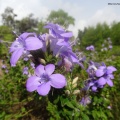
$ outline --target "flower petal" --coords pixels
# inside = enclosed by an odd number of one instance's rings
[[[76,56],[70,55],[70,58],[73,63],[79,63],[79,61]]]
[[[51,86],[50,87],[50,82],[46,82],[48,83],[44,83],[40,85],[37,89],[37,91],[40,95],[44,96],[48,94],[50,90]]]
[[[96,72],[96,76],[99,77],[103,76],[105,72],[104,71],[103,69],[97,69]]]
[[[36,50],[42,48],[43,46],[42,42],[36,37],[29,37],[25,40],[26,44],[26,49],[29,50]]]
[[[55,88],[64,88],[62,87],[66,86],[67,82],[66,84],[66,79],[63,75],[59,74],[53,74],[50,76],[51,82],[51,86]]]
[[[58,43],[57,41],[56,45],[63,46],[70,46],[70,44],[63,39],[58,39]]]
[[[18,40],[15,40],[10,47],[9,53],[10,51],[10,53],[15,51],[15,50],[19,48],[18,46],[20,46],[20,42],[19,44]]]
[[[97,91],[97,87],[95,86],[93,86],[92,89],[92,91],[96,92]]]
[[[68,37],[69,38],[73,36],[73,33],[72,32],[69,32],[60,34],[62,37]]]
[[[117,70],[116,68],[112,66],[108,66],[107,69],[107,74],[111,74],[113,72]]]
[[[55,65],[53,64],[49,64],[45,66],[45,70],[48,75],[50,75],[54,72],[55,68]]]
[[[109,74],[108,77],[108,78],[113,79],[114,79],[114,78],[113,74]]]
[[[44,72],[45,74],[45,69],[43,68],[46,68],[42,65],[39,65],[35,70],[36,75],[39,76],[41,76]]]
[[[98,84],[101,86],[106,84],[106,79],[102,77],[98,80]]]
[[[108,79],[107,82],[108,85],[112,87],[113,85],[113,84],[112,80]]]
[[[40,84],[39,79],[40,81],[40,78],[35,76],[31,76],[30,79],[29,77],[26,83],[26,87],[29,92],[31,92],[37,90],[37,88]]]
[[[21,56],[23,54],[24,48],[19,48],[21,49],[18,49],[13,52],[10,60],[11,66],[16,66],[16,64],[18,60]]]
[[[25,32],[21,34],[18,39],[23,39],[24,40],[28,37],[32,36],[36,36],[36,34],[35,33],[31,33]]]
[[[50,29],[54,27],[55,25],[51,23],[49,23],[45,25],[44,28],[49,28]]]

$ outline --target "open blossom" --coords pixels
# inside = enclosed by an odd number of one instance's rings
[[[73,53],[72,48],[70,42],[68,41],[71,36],[72,38],[72,33],[70,32],[66,32],[63,28],[62,29],[59,25],[50,23],[46,25],[45,28],[48,28],[50,32],[49,35],[47,35],[43,38],[43,36],[40,37],[41,40],[42,38],[42,40],[47,42],[49,41],[50,49],[51,52],[52,50],[53,56],[54,56],[60,59],[61,60],[57,63],[60,65],[63,65],[67,71],[71,70],[71,69],[73,66],[73,64],[79,64],[81,67],[81,63],[80,63],[78,58],[74,52]],[[44,44],[44,48],[46,48],[46,44]],[[46,38],[48,38],[48,40],[46,41]]]
[[[112,78],[113,80],[114,78],[114,77],[112,73],[117,70],[116,69],[116,68],[112,66],[105,67],[107,66],[103,63],[102,64],[102,65],[92,62],[91,61],[90,65],[87,70],[88,73],[90,78],[89,79],[86,83],[84,89],[85,90],[91,89],[92,91],[96,92],[98,88],[103,88],[105,84],[108,84],[109,86],[113,86]]]
[[[117,70],[115,67],[111,66],[106,67],[105,64],[104,66],[100,66],[96,71],[96,76],[99,77],[98,82],[99,85],[105,85],[106,83],[110,86],[113,86],[113,83],[111,79],[114,79],[114,77],[112,73]]]
[[[35,33],[24,33],[20,35],[12,44],[10,48],[10,53],[12,53],[11,59],[10,60],[11,66],[15,66],[18,60],[23,54],[27,54],[28,51],[32,50],[36,50],[42,48],[43,44],[42,43],[37,37]]]
[[[64,39],[60,39],[55,43],[56,42],[52,43],[51,44],[51,45],[53,49],[52,48],[53,54],[53,55],[60,58],[61,60],[61,64],[68,65],[71,67],[69,68],[73,67],[73,64],[77,64],[81,65],[79,62],[79,60],[75,53],[73,52],[71,47],[69,43],[69,42],[64,41]]]
[[[39,65],[35,70],[35,74],[37,75],[32,76],[29,78],[28,79],[26,85],[27,90],[30,92],[37,91],[40,95],[44,96],[48,94],[51,88],[51,86],[55,88],[64,88],[62,87],[66,86],[66,80],[64,76],[60,74],[51,74],[54,72],[55,68],[56,67],[52,64],[49,64],[45,66],[41,65]]]

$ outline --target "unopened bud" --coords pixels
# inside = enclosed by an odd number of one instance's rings
[[[76,83],[72,85],[72,88],[76,88],[77,87],[77,83]]]
[[[40,63],[41,63],[45,65],[46,63],[47,62],[43,59],[41,58],[39,59]]]
[[[75,79],[74,77],[72,84],[76,84],[78,80],[78,77],[76,77]]]
[[[69,95],[71,93],[69,92],[71,91],[67,90],[64,92]]]
[[[73,94],[76,95],[80,93],[80,90],[74,90]]]

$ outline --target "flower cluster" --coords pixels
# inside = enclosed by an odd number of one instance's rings
[[[52,87],[58,89],[65,87],[68,84],[64,75],[60,74],[58,69],[63,69],[67,72],[72,71],[73,68],[75,64],[76,64],[84,68],[83,64],[82,64],[86,59],[86,57],[80,57],[83,56],[82,53],[77,52],[77,53],[73,52],[72,47],[75,43],[76,45],[76,40],[75,40],[71,42],[71,37],[73,36],[72,32],[68,32],[66,31],[60,26],[58,24],[48,23],[43,27],[48,29],[50,33],[41,34],[43,35],[38,35],[35,33],[28,33],[26,32],[22,34],[14,41],[10,47],[10,51],[8,52],[12,53],[10,60],[11,66],[16,66],[17,63],[20,58],[23,58],[24,61],[32,60],[31,65],[34,71],[33,75],[29,74],[28,70],[29,70],[27,66],[23,69],[23,74],[25,74],[29,76],[29,77],[26,83],[26,87],[29,92],[37,91],[40,95],[44,96],[48,94],[51,88]],[[117,70],[116,69],[116,68],[112,66],[108,66],[108,68],[105,64],[101,64],[95,63],[91,61],[87,70],[87,72],[89,76],[89,78],[85,84],[84,90],[92,89],[92,91],[97,91],[98,89],[99,88],[103,88],[107,83],[109,86],[113,86],[112,80],[114,77],[112,73]],[[95,49],[93,45],[91,45],[86,48],[86,50],[94,51]],[[85,98],[81,101],[83,101],[87,98]]]
[[[73,36],[72,32],[67,32],[61,27],[57,24],[54,24],[50,23],[46,25],[43,27],[49,29],[49,33],[38,35],[35,33],[27,33],[27,32],[22,34],[14,41],[10,47],[10,51],[8,52],[12,53],[10,60],[11,66],[16,66],[17,62],[20,58],[23,58],[24,61],[31,59],[35,66],[31,65],[34,69],[35,73],[34,75],[29,77],[26,83],[26,87],[29,92],[36,91],[41,95],[47,95],[49,92],[51,87],[58,88],[63,88],[67,84],[65,76],[62,76],[64,75],[58,73],[54,74],[53,72],[55,71],[55,66],[65,68],[66,71],[71,71],[75,64],[81,65],[77,56],[72,50],[72,45],[74,41],[72,42],[70,42],[70,38]],[[55,61],[55,62],[48,60],[47,61],[48,56],[51,56],[58,60]],[[28,74],[28,67],[25,67],[23,70],[23,74],[29,75]]]
[[[107,84],[112,87],[113,85],[112,79],[114,79],[114,77],[112,73],[117,70],[116,69],[116,68],[112,66],[108,66],[108,68],[103,62],[102,65],[98,63],[95,63],[91,61],[89,66],[87,70],[87,71],[89,75],[89,81],[88,79],[85,87],[84,89],[86,90],[91,89],[93,90],[91,91],[97,91],[98,88],[103,88],[105,84]]]

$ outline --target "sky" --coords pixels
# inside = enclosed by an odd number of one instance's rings
[[[3,13],[6,7],[10,7],[14,9],[14,13],[18,14],[17,19],[20,19],[27,16],[28,14],[33,13],[34,15],[34,17],[36,17],[40,19],[44,19],[48,16],[51,11],[51,10],[55,10],[62,9],[66,12],[71,16],[75,18],[75,25],[69,27],[69,30],[73,31],[74,35],[77,36],[78,29],[83,30],[85,27],[90,26],[94,26],[98,23],[102,23],[105,22],[110,25],[113,21],[117,21],[116,22],[120,21],[120,0],[81,0],[0,0],[0,15]],[[114,3],[114,5],[108,5],[108,3]],[[2,23],[1,16],[0,17],[0,24]],[[118,5],[115,4],[118,3]]]

